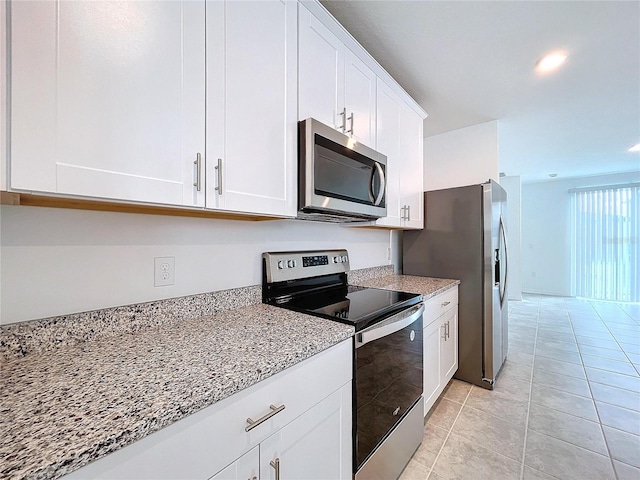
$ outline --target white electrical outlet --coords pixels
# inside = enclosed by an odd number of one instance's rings
[[[154,257],[154,287],[173,285],[175,284],[175,257]]]

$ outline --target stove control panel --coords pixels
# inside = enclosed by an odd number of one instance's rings
[[[302,256],[303,263],[303,267],[309,267],[327,265],[329,264],[328,257],[327,255],[320,255],[316,256]]]
[[[329,274],[349,272],[349,259],[347,250],[329,250],[327,251],[274,252],[269,252],[263,253],[263,262],[267,279],[269,283],[319,276]]]

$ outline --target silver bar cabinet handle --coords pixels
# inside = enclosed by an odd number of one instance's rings
[[[223,194],[222,173],[222,159],[218,158],[217,162],[217,166],[214,168],[217,170],[218,182],[218,186],[214,189],[218,192],[219,196]]]
[[[450,338],[450,321],[447,321],[446,326],[446,332],[447,338]]]
[[[447,339],[446,324],[442,324],[441,327],[442,329],[443,327],[444,333],[443,331],[443,336],[442,338],[446,341]]]
[[[410,205],[407,205],[407,221],[410,221]]]
[[[254,428],[263,423],[285,409],[285,405],[283,403],[281,406],[277,407],[272,404],[271,403],[270,408],[271,411],[259,419],[254,421],[250,418],[247,418],[246,421],[249,424],[245,428],[245,432],[249,432]]]
[[[193,185],[194,187],[195,185],[197,192],[201,191],[201,154],[197,152],[196,160],[194,161],[194,165],[196,165],[196,180]]]
[[[278,458],[273,459],[275,460],[270,461],[270,466],[274,468],[275,472],[275,480],[280,480],[280,459]]]
[[[349,115],[348,120],[350,120],[350,129],[345,131],[345,133],[349,133],[349,134],[353,135],[354,117],[353,111],[350,116]],[[346,125],[346,122],[345,123]]]
[[[444,302],[440,305],[444,307],[450,304],[451,302],[449,301],[445,301],[447,302]]]
[[[340,128],[344,134],[346,131],[346,124],[347,120],[346,107],[344,107],[342,112],[341,112],[338,114],[342,116],[342,124]]]

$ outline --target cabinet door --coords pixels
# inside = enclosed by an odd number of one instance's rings
[[[296,103],[297,99],[296,82],[296,32],[297,16],[296,2],[270,0],[262,1],[211,3],[207,9],[207,32],[212,34],[208,40],[208,74],[207,147],[207,207],[234,211],[287,216],[296,216],[296,140],[297,130]]]
[[[298,80],[299,92],[298,119],[303,120],[312,117],[343,132],[346,119],[342,114],[344,105],[344,64],[345,46],[337,37],[303,6],[299,5],[299,16],[298,56],[299,60]]]
[[[401,204],[407,206],[403,227],[407,229],[423,229],[423,205],[424,201],[423,192],[423,119],[407,106],[403,105],[400,121],[400,157],[402,161],[402,167],[400,180]]]
[[[399,156],[400,119],[401,107],[401,101],[388,86],[378,79],[376,109],[377,113],[376,140],[376,150],[383,154],[387,157],[387,168],[386,172],[387,188],[387,216],[376,221],[376,225],[396,227],[400,227],[402,223],[400,213],[400,180],[401,160]]]
[[[258,480],[259,476],[259,447],[257,446],[219,472],[208,480]]]
[[[437,399],[443,388],[441,377],[441,343],[444,333],[444,329],[440,320],[433,321],[424,328],[423,341],[424,341],[423,354],[424,361],[423,366],[424,401],[425,405],[424,411],[426,415]]]
[[[262,480],[304,480],[315,479],[319,480],[334,479],[350,480],[352,476],[352,434],[351,429],[352,421],[351,408],[352,384],[348,383],[260,444],[260,471]],[[276,476],[276,468],[279,468],[279,477]]]
[[[166,2],[55,2],[12,2],[11,13],[11,170],[10,187],[14,189],[176,205],[204,206],[204,190],[195,188],[197,168],[195,164],[198,154],[204,155],[205,46],[204,1]]]
[[[447,384],[457,370],[458,366],[458,324],[457,326],[458,311],[457,307],[448,311],[443,317],[441,321],[442,326],[446,325],[446,330],[448,334],[441,344],[441,380],[443,385]]]
[[[365,145],[373,147],[376,143],[376,90],[377,78],[374,72],[349,50],[345,48],[345,105],[347,113],[347,131],[351,130],[352,137]]]

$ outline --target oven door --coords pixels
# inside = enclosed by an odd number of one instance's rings
[[[421,397],[423,390],[423,358],[422,315],[425,307],[421,304],[407,309],[384,320],[361,332],[357,332],[355,338],[355,388],[354,403],[356,411],[355,420],[355,472],[359,469],[374,452]]]
[[[300,162],[299,209],[304,212],[318,212],[351,214],[365,218],[378,218],[386,216],[386,157],[370,148],[356,142],[351,138],[313,119],[308,119],[300,122]]]

